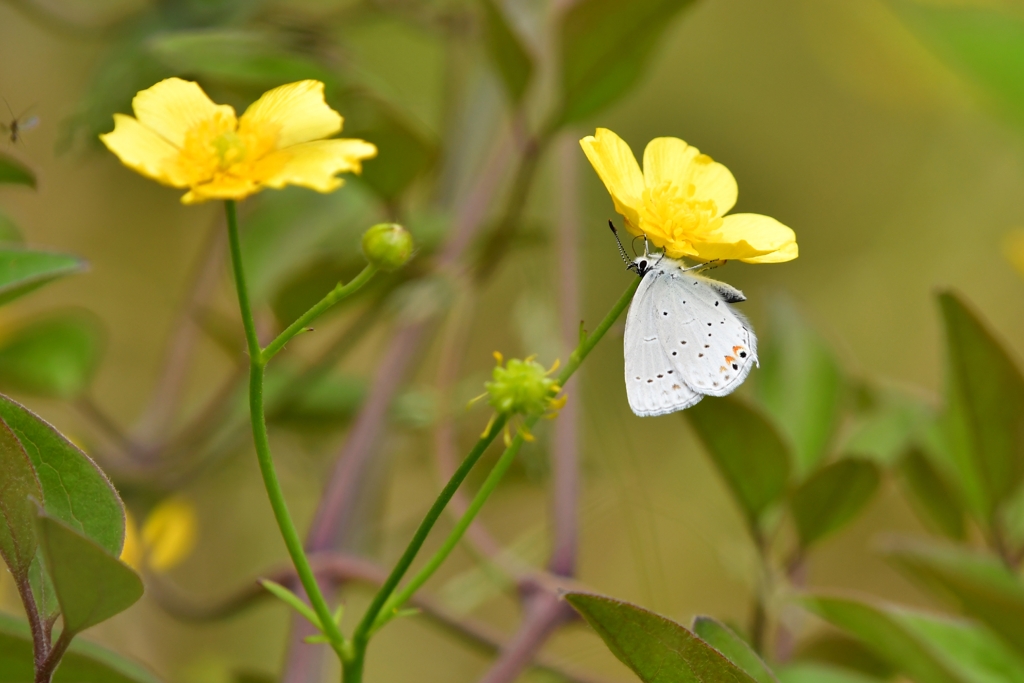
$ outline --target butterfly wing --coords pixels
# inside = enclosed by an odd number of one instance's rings
[[[748,322],[729,306],[727,302],[744,300],[742,293],[727,284],[682,271],[681,262],[665,265],[665,273],[658,279],[665,284],[652,289],[651,303],[655,312],[654,325],[665,351],[678,375],[692,391],[703,395],[723,396],[732,392],[743,382],[757,361],[755,336]]]
[[[668,356],[655,320],[657,311],[655,301],[662,298],[661,290],[666,286],[663,273],[653,271],[648,273],[641,282],[631,303],[627,316],[624,339],[625,377],[628,401],[633,412],[641,417],[663,415],[690,407],[701,400],[702,395],[694,391],[680,378],[679,371]]]

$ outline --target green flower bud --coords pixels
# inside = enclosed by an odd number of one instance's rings
[[[503,368],[501,354],[495,353],[498,364],[493,370],[492,381],[485,383],[489,404],[498,412],[506,415],[519,414],[531,416],[544,414],[549,408],[557,408],[557,402],[552,400],[560,389],[555,379],[549,376],[554,369],[546,370],[531,357],[524,360],[510,359]]]
[[[405,265],[412,256],[414,246],[411,234],[403,226],[393,223],[383,223],[372,226],[365,232],[362,238],[362,250],[367,260],[373,265],[384,271],[393,271]]]

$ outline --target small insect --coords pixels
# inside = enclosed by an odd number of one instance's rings
[[[11,116],[11,120],[7,122],[0,121],[0,130],[4,135],[8,136],[11,143],[16,144],[21,138],[21,134],[36,127],[39,123],[39,117],[34,115],[26,119],[25,116],[32,107],[28,108],[19,115],[15,117],[14,113],[6,99],[3,100]]]
[[[728,305],[746,300],[742,292],[728,284],[699,275],[698,271],[714,267],[704,264],[687,267],[682,260],[659,254],[650,255],[645,243],[645,254],[630,261],[619,241],[619,250],[629,269],[636,271],[642,278],[633,298],[627,315],[624,340],[625,374],[628,401],[634,413],[641,417],[662,415],[692,407],[705,396],[725,396],[741,385],[754,365],[758,364],[756,337],[746,319]],[[618,243],[618,237],[614,225],[609,223]]]

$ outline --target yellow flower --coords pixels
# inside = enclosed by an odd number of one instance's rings
[[[1003,253],[1012,266],[1016,269],[1019,274],[1024,275],[1024,229],[1015,229],[1005,236],[1003,244]]]
[[[751,263],[788,262],[799,255],[794,232],[774,219],[759,214],[741,214],[725,215],[735,204],[738,191],[736,181],[728,169],[678,138],[656,138],[646,146],[642,171],[628,145],[612,131],[598,128],[595,135],[581,139],[582,148],[611,195],[617,212],[623,216],[628,230],[636,236],[645,235],[651,243],[673,258],[689,258],[697,261],[738,260]]]
[[[198,526],[196,512],[191,502],[179,497],[170,497],[160,502],[147,516],[140,533],[131,514],[126,509],[126,525],[125,542],[120,556],[123,561],[138,570],[145,566],[155,571],[165,571],[179,564],[189,555],[195,546]]]
[[[232,106],[214,104],[198,84],[172,77],[136,94],[132,104],[136,118],[115,113],[115,130],[99,137],[124,164],[143,175],[173,187],[190,189],[182,198],[183,203],[192,204],[214,199],[242,199],[266,187],[278,189],[290,183],[329,193],[343,184],[336,173],[361,171],[361,161],[375,156],[377,151],[373,144],[358,139],[325,139],[340,132],[343,118],[325,103],[323,83],[313,80],[299,81],[267,91],[238,118]]]

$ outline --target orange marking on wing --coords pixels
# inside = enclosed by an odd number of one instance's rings
[[[725,366],[721,366],[720,368],[720,372],[722,372],[726,371],[726,367]]]
[[[741,346],[735,346],[733,348],[732,347],[733,353],[737,353],[744,348]]]
[[[725,356],[725,359],[727,363],[731,363],[735,361],[736,360],[734,357],[730,356]]]

